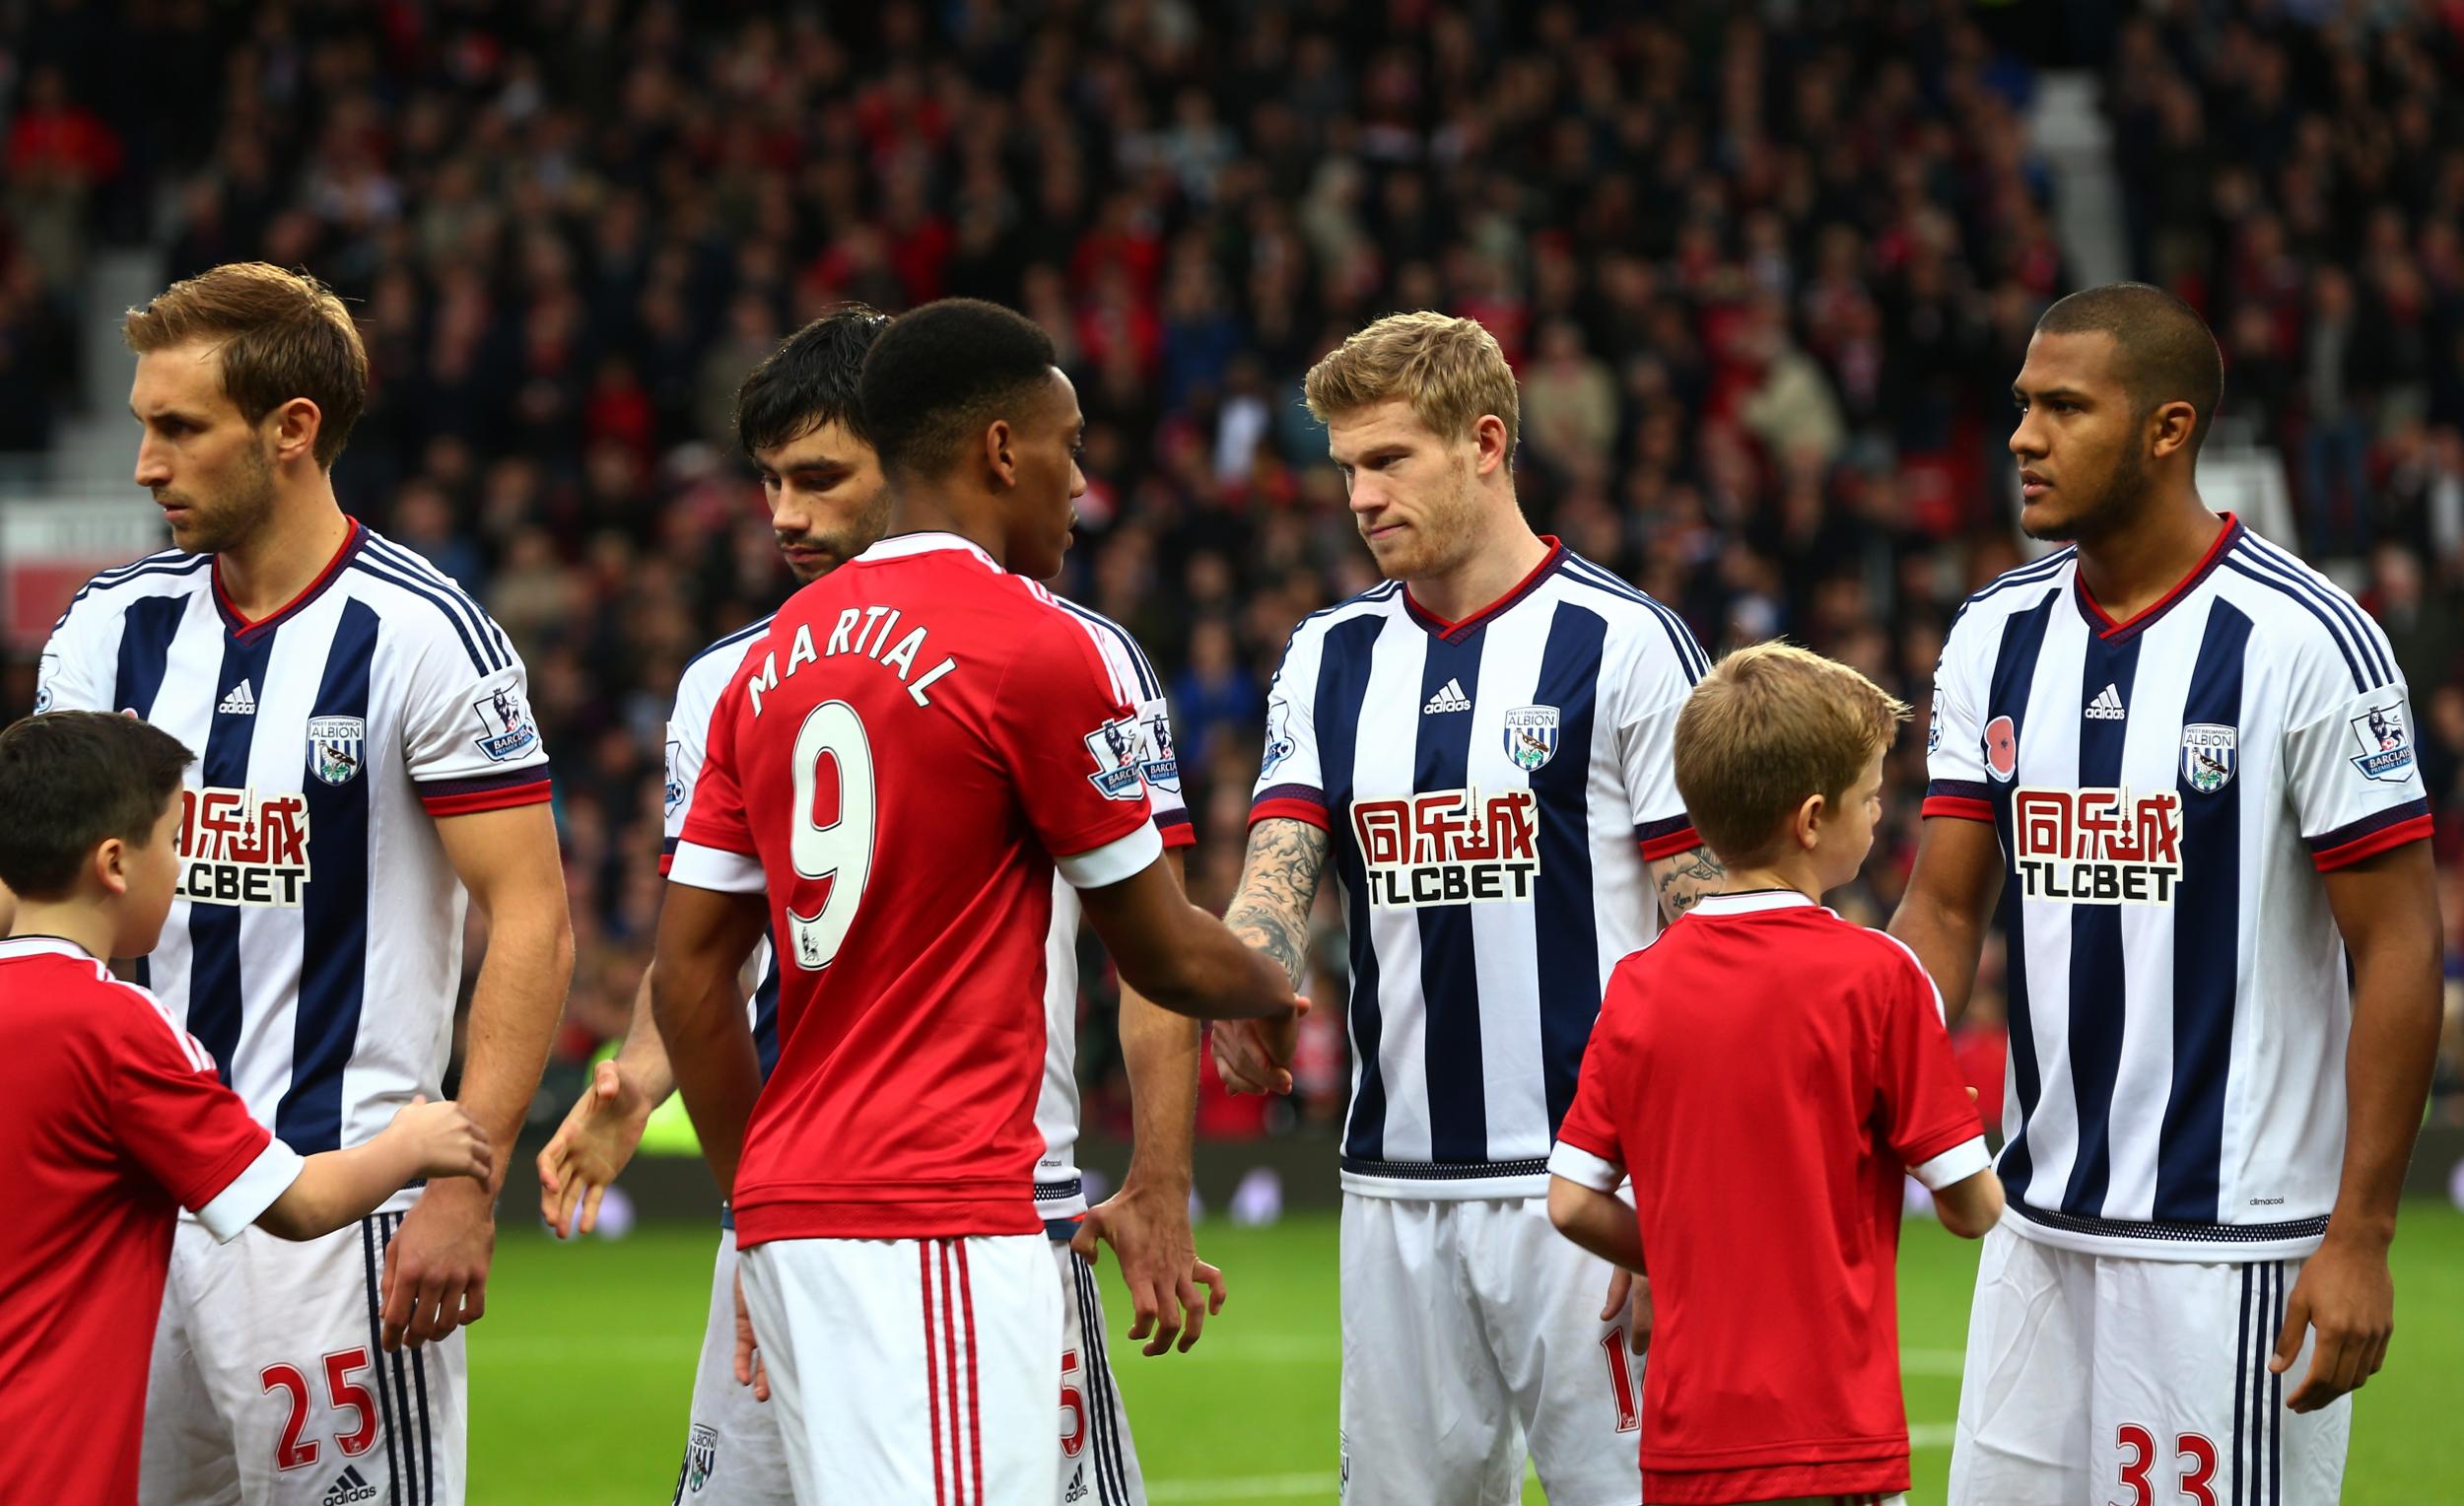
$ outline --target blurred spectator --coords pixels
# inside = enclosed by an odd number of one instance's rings
[[[772,609],[788,586],[725,424],[736,382],[785,331],[847,297],[894,308],[952,292],[1011,301],[1052,331],[1086,409],[1089,488],[1062,587],[1133,626],[1175,690],[1189,801],[1201,827],[1192,892],[1219,904],[1237,871],[1266,678],[1295,620],[1373,582],[1298,380],[1329,344],[1383,311],[1431,306],[1483,320],[1524,377],[1518,494],[1535,521],[1677,608],[1711,650],[1787,632],[1922,703],[1942,630],[1965,594],[2012,565],[2007,391],[2038,310],[2067,288],[2049,171],[2026,136],[2030,64],[1998,45],[2009,8],[1888,3],[1340,7],[1322,3],[752,7],[568,0],[518,6],[168,7],[45,0],[22,26],[0,245],[0,447],[39,448],[73,380],[70,317],[101,193],[142,207],[174,276],[240,256],[306,264],[362,309],[375,373],[370,408],[335,477],[348,506],[480,591],[531,663],[540,722],[557,752],[582,966],[561,1053],[573,1059],[621,1019],[655,909],[663,717],[678,665],[702,644]],[[2464,696],[2453,687],[2464,533],[2464,59],[2445,8],[2286,8],[2239,0],[2130,15],[2102,63],[2134,269],[2201,306],[2228,349],[2226,418],[2285,456],[2306,552],[2366,586],[2412,682],[2448,862],[2464,843]],[[1889,817],[1855,912],[1885,916],[1913,848],[1924,759],[1905,747],[1890,762]],[[1333,1042],[1342,981],[1329,977],[1315,1017]],[[1317,1098],[1339,1099],[1340,1075],[1313,1057]],[[131,87],[122,61],[175,56]]]

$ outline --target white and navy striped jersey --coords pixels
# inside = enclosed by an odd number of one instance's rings
[[[2432,823],[2415,759],[2407,692],[2383,634],[2343,590],[2228,516],[2210,556],[2172,592],[2125,624],[2111,621],[2082,585],[2073,549],[2005,575],[1968,601],[1949,634],[1937,677],[1926,815],[1992,822],[2005,855],[2010,1045],[2003,1175],[2019,1233],[2077,1251],[2208,1262],[2296,1258],[2316,1247],[2336,1193],[2345,1131],[2345,1055],[2351,1012],[2344,954],[2320,873],[2429,835]]]
[[[332,563],[297,599],[256,623],[240,619],[221,592],[213,556],[165,553],[99,575],[74,597],[43,651],[37,710],[133,711],[199,754],[187,772],[179,836],[180,886],[145,979],[263,1124],[304,1155],[364,1142],[416,1094],[441,1097],[459,987],[465,895],[439,839],[436,819],[549,799],[548,758],[527,706],[524,668],[503,633],[463,590],[418,556],[356,523]]]
[[[1074,887],[1056,875],[1053,923],[1046,946],[1045,991],[1047,1033],[1044,1079],[1035,1117],[1046,1146],[1035,1171],[1038,1211],[1050,1222],[1073,1218],[1087,1208],[1074,1154],[1080,1112],[1075,1047],[1079,996],[1078,938],[1082,914]],[[1167,848],[1189,846],[1196,838],[1184,800],[1170,715],[1161,678],[1128,630],[1105,616],[1057,595],[1054,602],[1083,624],[1137,715],[1142,738],[1137,760],[1160,837]],[[710,645],[683,671],[668,729],[662,874],[670,867],[707,753],[709,729],[720,696],[772,620],[767,618]],[[761,1072],[766,1080],[777,1059],[779,977],[775,950],[766,938],[758,958],[762,980],[749,1004]]]
[[[1460,624],[1435,618],[1391,581],[1297,627],[1269,695],[1266,742],[1251,819],[1295,818],[1327,829],[1345,909],[1352,978],[1348,1025],[1354,1075],[1341,1165],[1347,1191],[1404,1198],[1522,1197],[1545,1190],[1545,1158],[1571,1099],[1604,988],[1616,963],[1657,936],[1660,920],[1646,863],[1698,846],[1675,785],[1671,747],[1678,710],[1708,663],[1677,614],[1550,539],[1547,559],[1502,600]]]

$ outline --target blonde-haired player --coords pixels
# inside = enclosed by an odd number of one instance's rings
[[[1298,625],[1273,685],[1245,873],[1228,924],[1301,977],[1310,907],[1330,863],[1341,883],[1354,983],[1347,1016],[1355,1073],[1342,1152],[1343,1470],[1347,1502],[1478,1506],[1516,1498],[1527,1446],[1553,1503],[1629,1505],[1638,1498],[1636,1379],[1627,1355],[1625,1277],[1556,1236],[1547,1219],[1545,1162],[1611,968],[1720,878],[1689,824],[1670,772],[1674,722],[1705,656],[1676,613],[1527,524],[1516,500],[1511,460],[1521,413],[1516,381],[1494,339],[1474,321],[1424,312],[1386,317],[1352,336],[1309,373],[1305,388],[1385,583]],[[1217,1062],[1234,1087],[1288,1089],[1288,1040],[1269,1027],[1217,1026]]]

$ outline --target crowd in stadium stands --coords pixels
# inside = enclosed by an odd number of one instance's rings
[[[1479,318],[1503,343],[1524,384],[1519,493],[1536,521],[1679,609],[1713,650],[1787,633],[1923,705],[1942,629],[1965,592],[2021,558],[2008,524],[2007,392],[2038,310],[2075,280],[2056,239],[2052,179],[2023,123],[2035,79],[1955,4],[1794,5],[1784,26],[1728,7],[1285,0],[829,7],[659,3],[124,5],[42,0],[13,50],[0,279],[0,445],[38,446],[71,344],[79,262],[90,236],[145,234],[167,245],[171,277],[243,256],[311,268],[364,309],[375,391],[335,481],[346,505],[478,591],[524,652],[557,767],[581,958],[563,1053],[574,1060],[620,1027],[656,913],[662,721],[679,667],[702,643],[772,609],[787,583],[727,427],[736,382],[788,329],[845,299],[895,309],[957,293],[1012,303],[1053,331],[1090,416],[1084,523],[1061,587],[1130,625],[1169,674],[1200,835],[1192,887],[1220,904],[1237,875],[1266,683],[1290,625],[1373,579],[1297,385],[1318,353],[1379,312],[1429,306]],[[2284,454],[2306,554],[2347,573],[2385,623],[2413,688],[2449,890],[2448,937],[2464,934],[2464,697],[2455,662],[2464,551],[2464,34],[2453,7],[2357,7],[2333,26],[2297,21],[2329,5],[2154,5],[2115,34],[2105,91],[2135,267],[2204,308],[2229,353],[2225,429]],[[1878,923],[1893,904],[1914,846],[1925,738],[1913,731],[1891,759],[1888,829],[1847,911]],[[1324,1120],[1341,1105],[1339,1010],[1324,1010],[1308,1057],[1303,1113]],[[1963,1037],[1992,1093],[2001,1082],[1990,982]],[[2454,1053],[2446,1112],[2464,1116]]]

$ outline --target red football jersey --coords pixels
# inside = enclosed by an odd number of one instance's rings
[[[1894,1289],[1903,1167],[1933,1188],[1951,1185],[1989,1164],[1978,1119],[1955,1065],[1931,979],[1894,938],[1845,922],[1793,890],[1707,898],[1649,947],[1621,961],[1610,981],[1549,1169],[1605,1192],[1630,1173],[1656,1317],[1645,1379],[1640,1453],[1647,1501],[1713,1503],[1903,1491],[1910,1484]]]
[[[793,596],[750,648],[712,718],[707,758],[671,871],[671,881],[725,892],[767,892],[780,952],[779,1057],[750,1122],[732,1199],[740,1246],[795,1237],[907,1238],[1042,1232],[1031,1191],[1043,1140],[1034,1119],[1045,1049],[1044,969],[1056,871],[1082,889],[1125,880],[1160,856],[1142,779],[1133,699],[1106,665],[1085,631],[1042,590],[958,536],[933,533],[891,537]]]
[[[9,1203],[0,1223],[0,1479],[59,1503],[134,1503],[150,1351],[160,1311],[177,1206],[194,1209],[220,1239],[233,1238],[290,1186],[302,1164],[216,1076],[212,1060],[147,992],[113,980],[102,964],[66,939],[25,936],[0,941],[0,1163],[8,1166]]]

